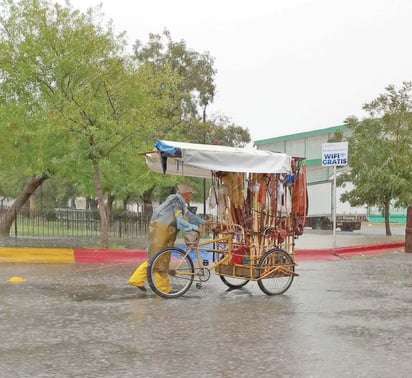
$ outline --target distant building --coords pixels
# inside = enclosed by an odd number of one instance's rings
[[[307,181],[309,184],[328,180],[333,174],[333,167],[322,167],[322,144],[327,143],[334,135],[336,131],[342,132],[344,141],[352,134],[350,128],[346,125],[341,125],[322,129],[299,133],[261,140],[254,141],[254,146],[258,149],[271,151],[285,153],[291,156],[306,158],[307,172]],[[393,222],[406,223],[406,218],[407,208],[391,208],[390,213],[390,220]],[[379,209],[374,207],[368,209],[368,217],[371,222],[382,222],[383,218]],[[342,168],[341,171],[349,169],[350,165],[350,154],[349,157],[349,166]]]
[[[254,146],[258,149],[285,153],[291,156],[306,158],[307,172],[307,179],[308,183],[328,180],[333,174],[333,167],[322,167],[322,144],[327,143],[337,130],[342,132],[345,139],[350,136],[351,130],[345,125],[344,125],[317,130],[288,135],[279,137],[262,140],[258,140],[254,142]]]

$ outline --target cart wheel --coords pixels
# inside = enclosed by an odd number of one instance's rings
[[[194,280],[194,267],[193,262],[188,253],[181,249],[173,247],[162,249],[162,250],[155,254],[150,261],[148,269],[148,281],[151,288],[156,294],[164,298],[176,298],[181,296],[188,291]]]
[[[240,288],[246,285],[249,281],[249,280],[242,278],[236,278],[228,276],[220,275],[219,276],[220,278],[224,284],[230,288],[235,289]],[[223,258],[224,256],[225,255],[221,255],[219,259],[219,260]]]
[[[235,278],[227,276],[219,275],[223,283],[230,288],[234,289],[243,287],[244,286],[249,282],[249,280],[242,278]]]
[[[263,292],[268,295],[277,295],[286,292],[292,284],[294,277],[295,264],[290,256],[286,251],[279,249],[273,249],[265,253],[261,259],[258,266],[261,279],[258,280],[258,285]]]

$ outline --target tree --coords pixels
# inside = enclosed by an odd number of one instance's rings
[[[208,105],[213,101],[215,93],[215,88],[214,77],[216,73],[214,66],[214,58],[207,52],[201,54],[187,47],[185,41],[182,40],[178,42],[173,41],[169,31],[165,29],[162,34],[149,34],[149,40],[145,46],[141,41],[137,40],[134,46],[134,50],[137,61],[141,64],[150,63],[156,69],[162,70],[167,66],[182,79],[180,83],[180,101],[175,102],[175,108],[170,109],[168,113],[170,122],[172,122],[172,126],[181,124],[182,121],[187,120],[191,121],[194,118],[200,118],[199,115],[203,113]]]
[[[209,144],[229,146],[234,147],[245,147],[251,140],[251,138],[248,129],[245,129],[240,126],[236,125],[230,118],[224,115],[216,115],[213,120],[210,124],[207,130],[205,141],[205,143]]]
[[[22,118],[19,125],[19,136],[26,133],[30,135],[35,131],[32,153],[38,154],[43,141],[52,141],[59,147],[61,152],[51,145],[46,146],[45,151],[52,152],[52,160],[39,159],[41,168],[44,173],[34,176],[33,185],[27,184],[12,206],[7,222],[3,223],[2,233],[11,222],[13,213],[20,208],[38,186],[50,176],[50,166],[61,157],[67,158],[67,153],[70,149],[61,141],[69,142],[66,132],[68,123],[74,132],[86,137],[89,146],[87,155],[92,163],[95,174],[96,190],[100,199],[100,190],[99,173],[97,161],[98,152],[97,121],[92,115],[92,107],[97,107],[95,102],[89,100],[95,98],[97,93],[102,92],[100,88],[105,76],[113,72],[113,57],[117,47],[110,30],[106,33],[93,26],[91,13],[87,16],[47,1],[16,1],[6,0],[2,2],[0,58],[2,71],[2,85],[5,98],[23,110],[25,117],[29,115],[39,121],[37,123],[29,122],[29,129]],[[103,233],[106,237],[104,230],[107,226],[103,207],[101,211]],[[78,117],[74,117],[66,110],[70,105]],[[61,122],[66,116],[70,122]],[[35,169],[32,164],[27,164],[31,169]],[[76,131],[73,124],[79,125]],[[55,124],[49,120],[54,119]]]
[[[170,99],[174,97],[173,91],[180,80],[168,69],[154,71],[148,64],[136,67],[135,63],[124,55],[125,42],[122,34],[115,37],[110,22],[106,27],[98,23],[99,9],[90,9],[84,14],[72,9],[70,5],[64,7],[45,0],[21,0],[17,2],[10,0],[3,0],[0,21],[0,67],[2,95],[5,100],[20,110],[21,116],[14,121],[17,126],[13,133],[21,145],[14,154],[22,160],[17,167],[29,171],[36,183],[57,173],[73,179],[85,193],[97,196],[99,212],[102,226],[102,246],[107,247],[109,243],[107,217],[104,194],[105,188],[114,186],[114,179],[124,183],[129,176],[121,176],[121,166],[130,161],[133,152],[152,143],[151,128],[159,124],[156,119],[162,108],[171,108]],[[32,188],[25,187],[29,189],[15,205],[18,206],[32,194]],[[2,128],[11,125],[11,121],[3,123]],[[7,142],[12,143],[12,139],[8,133]]]
[[[155,140],[172,136],[187,138],[191,127],[202,131],[203,138],[210,124],[204,121],[206,108],[213,99],[215,90],[213,60],[209,54],[199,54],[186,48],[184,42],[174,43],[166,32],[167,44],[159,46],[155,38],[134,57],[124,56],[124,34],[114,35],[111,22],[104,26],[99,20],[101,7],[90,9],[84,14],[71,8],[70,3],[63,6],[44,0],[0,0],[0,131],[2,135],[0,142],[0,183],[24,182],[22,192],[12,194],[16,199],[15,206],[0,229],[0,233],[8,235],[14,215],[40,185],[50,177],[65,177],[86,197],[97,197],[102,227],[102,247],[108,246],[108,223],[105,197],[110,199],[109,204],[115,198],[124,199],[137,195],[148,198],[158,183],[166,181],[150,172],[136,153],[151,149]],[[10,184],[7,192],[12,193],[13,189]],[[232,124],[228,130],[236,130]]]
[[[161,139],[182,140],[188,142],[218,144],[230,146],[243,146],[251,141],[249,131],[233,124],[226,116],[213,117],[212,121],[206,118],[207,108],[213,101],[216,89],[214,79],[216,72],[214,65],[214,58],[207,52],[199,53],[187,47],[185,41],[173,41],[170,32],[166,29],[160,34],[150,34],[146,46],[138,39],[134,47],[135,56],[139,64],[151,64],[155,70],[163,70],[167,67],[181,78],[179,85],[179,96],[174,103],[174,107],[166,110],[163,115],[169,126],[169,129],[157,134],[155,139]],[[171,186],[177,182],[174,177],[163,180],[163,185]],[[195,178],[194,185],[198,187],[203,186],[205,192],[204,183],[200,184]],[[146,201],[151,201],[151,196],[145,195]],[[150,190],[150,194],[155,192],[153,186]],[[157,178],[152,175],[154,183]]]
[[[392,202],[395,207],[406,206],[412,202],[411,184],[412,180],[412,103],[411,98],[412,82],[404,82],[400,89],[396,89],[394,85],[390,85],[385,88],[385,92],[369,103],[364,104],[363,109],[369,113],[369,117],[358,123],[355,117],[350,118],[348,125],[352,129],[352,134],[349,138],[349,155],[351,171],[344,179],[350,179],[354,184],[355,189],[341,196],[343,200],[348,201],[354,206],[366,204],[381,207],[385,222],[386,235],[391,235],[389,219],[389,210]]]

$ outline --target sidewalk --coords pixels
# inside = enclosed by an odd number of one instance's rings
[[[369,227],[366,223],[361,231],[349,232],[337,231],[335,240],[331,231],[323,231],[307,230],[295,241],[296,261],[309,260],[336,260],[356,256],[365,256],[405,250],[405,242],[404,225],[392,225],[393,235],[388,237],[382,231],[382,226],[375,226]],[[145,249],[91,249],[81,248],[77,249],[63,248],[16,248],[2,247],[0,251],[0,262],[6,263],[134,263],[138,264],[147,258]],[[182,241],[176,240],[176,246],[180,245]]]
[[[305,229],[304,234],[300,236],[296,241],[295,247],[297,260],[335,260],[347,257],[372,255],[398,251],[404,251],[405,245],[405,225],[399,224],[395,224],[391,225],[392,236],[385,236],[384,224],[377,224],[373,225],[365,223],[359,231],[349,232],[336,231],[336,238],[333,237],[332,231],[310,230]]]

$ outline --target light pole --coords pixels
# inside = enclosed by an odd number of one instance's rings
[[[203,178],[203,212],[204,218],[206,215],[206,180],[207,179]],[[206,105],[204,105],[203,110],[203,125],[204,123],[203,132],[203,143],[206,144]]]

